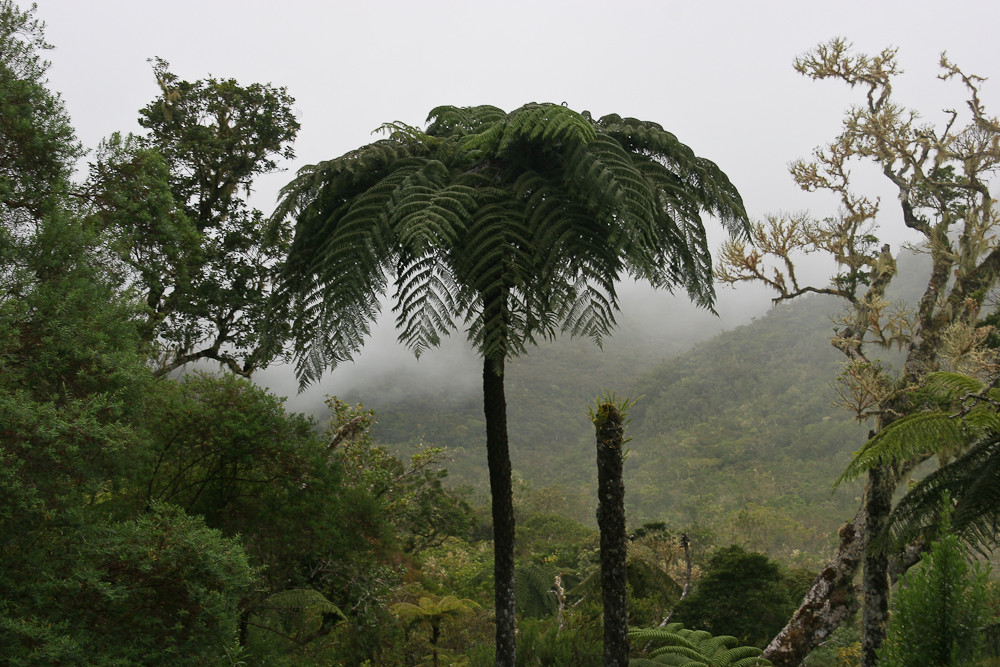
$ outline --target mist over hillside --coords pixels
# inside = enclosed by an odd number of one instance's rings
[[[323,402],[325,396],[354,397],[375,408],[417,395],[463,401],[471,393],[481,403],[481,361],[466,341],[464,331],[457,331],[443,340],[440,348],[425,351],[419,358],[398,342],[391,308],[386,305],[366,344],[354,361],[341,364],[320,382],[299,393],[292,366],[277,364],[258,374],[255,379],[280,395],[287,396],[289,408],[322,418],[325,412]],[[771,305],[768,293],[757,287],[719,288],[715,314],[691,304],[684,293],[672,294],[655,290],[643,284],[630,283],[619,286],[622,307],[617,327],[599,349],[590,340],[574,341],[565,336],[529,350],[525,358],[513,361],[514,368],[524,361],[536,360],[540,350],[553,346],[581,344],[599,358],[618,364],[620,356],[638,361],[638,367],[626,369],[628,374],[634,374],[647,365],[671,357],[720,332],[744,324],[765,313]],[[591,393],[601,391],[599,385]]]
[[[759,289],[720,289],[716,314],[692,306],[684,295],[670,295],[631,285],[622,288],[622,311],[618,328],[600,349],[589,340],[564,337],[541,344],[508,364],[506,384],[512,467],[519,483],[546,496],[553,511],[592,524],[595,506],[594,433],[586,411],[605,390],[640,400],[630,413],[631,452],[626,463],[626,499],[631,524],[662,520],[674,526],[703,526],[723,542],[735,542],[776,555],[824,551],[835,536],[836,528],[853,514],[860,492],[856,485],[833,491],[832,483],[864,440],[867,427],[833,404],[835,382],[843,358],[829,343],[842,304],[832,297],[810,296],[773,307],[768,293]],[[421,443],[447,447],[451,484],[469,486],[484,496],[488,487],[481,382],[481,363],[458,332],[418,360],[397,342],[392,327],[382,323],[356,362],[339,367],[319,385],[298,396],[288,383],[292,406],[326,419],[321,398],[328,393],[376,409],[375,438],[404,457]],[[920,289],[919,280],[898,280],[894,298],[913,299]],[[899,259],[903,274],[921,276],[919,256],[905,255]]]
[[[838,304],[831,298],[813,297],[767,310],[767,297],[758,300],[759,318],[748,308],[740,314],[745,323],[726,329],[726,297],[737,293],[720,293],[720,318],[683,303],[673,307],[636,302],[626,304],[621,329],[599,349],[589,341],[565,338],[543,344],[508,365],[507,390],[512,467],[516,478],[547,495],[555,511],[592,524],[595,504],[594,433],[586,409],[604,389],[642,400],[633,408],[628,433],[633,439],[626,467],[626,496],[631,524],[662,520],[676,526],[702,525],[711,529],[719,540],[739,542],[778,554],[807,549],[821,550],[852,510],[857,492],[852,487],[832,494],[832,482],[863,439],[864,428],[832,404],[832,382],[841,362],[829,341]],[[374,408],[379,421],[373,435],[404,456],[419,442],[448,447],[450,481],[486,492],[487,484],[479,363],[473,356],[460,352],[440,362],[447,370],[423,371],[444,349],[405,367],[358,375],[341,398]]]

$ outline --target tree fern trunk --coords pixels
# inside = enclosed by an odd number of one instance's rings
[[[626,566],[627,544],[624,502],[623,463],[623,423],[619,410],[612,403],[605,403],[599,406],[595,421],[596,429],[599,503],[597,510],[597,519],[600,531],[601,581],[604,610],[604,667],[626,667],[628,663],[629,644],[627,634],[627,575]]]
[[[867,548],[867,543],[864,558],[863,585],[865,595],[863,613],[862,656],[862,667],[875,667],[877,663],[877,652],[886,638],[888,618],[889,594],[888,559],[886,555]],[[869,470],[866,494],[867,515],[865,529],[866,543],[883,531],[892,506],[892,496],[895,485],[895,477],[887,467],[881,466]]]
[[[494,573],[496,620],[496,666],[501,667],[513,667],[515,663],[516,637],[515,632],[514,562],[514,541],[515,529],[512,499],[511,469],[507,433],[504,382],[504,358],[498,359],[485,359],[483,377],[485,419],[486,423],[488,467],[490,479],[494,541]]]

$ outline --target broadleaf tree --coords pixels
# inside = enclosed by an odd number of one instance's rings
[[[747,222],[741,198],[729,179],[714,163],[699,157],[658,124],[610,115],[597,119],[559,105],[530,103],[508,113],[493,106],[439,107],[430,112],[426,130],[394,122],[383,127],[388,136],[331,160],[303,168],[286,188],[272,221],[278,226],[290,216],[296,219],[295,235],[276,302],[276,320],[290,320],[299,377],[305,383],[317,380],[324,371],[358,352],[392,283],[392,299],[401,341],[418,354],[461,325],[483,361],[483,386],[495,551],[496,655],[498,666],[515,663],[514,526],[504,387],[504,364],[539,339],[550,339],[562,332],[590,337],[599,343],[613,328],[618,304],[615,282],[629,275],[661,288],[684,287],[695,302],[708,308],[714,302],[713,268],[701,213],[712,212],[736,237],[747,234]]]
[[[136,664],[141,661],[202,663],[218,661],[234,643],[240,601],[253,587],[254,573],[240,544],[206,528],[202,521],[166,506],[139,517],[129,517],[119,489],[136,478],[145,448],[139,427],[146,395],[155,388],[136,326],[137,308],[119,294],[94,234],[75,214],[69,178],[80,149],[59,96],[47,88],[44,25],[35,18],[36,9],[20,10],[11,0],[0,0],[0,496],[0,642],[5,662],[12,664]]]
[[[90,176],[83,191],[93,225],[107,234],[111,256],[117,259],[124,283],[146,304],[145,336],[159,351],[159,375],[199,360],[216,361],[231,371],[247,377],[272,360],[261,343],[266,322],[268,296],[290,237],[290,230],[266,226],[263,214],[247,202],[255,177],[278,170],[278,159],[294,157],[291,145],[299,128],[292,107],[293,101],[285,89],[263,84],[242,85],[232,79],[209,78],[188,83],[170,71],[167,61],[153,59],[153,72],[162,93],[139,112],[139,124],[148,130],[144,136],[114,134],[102,143],[90,167]]]
[[[776,215],[752,225],[753,248],[737,241],[724,247],[719,275],[726,282],[762,282],[777,291],[776,302],[815,292],[841,298],[846,306],[831,343],[846,356],[840,399],[861,419],[873,419],[874,433],[913,410],[911,390],[922,385],[927,374],[939,370],[965,371],[981,363],[983,332],[976,327],[988,295],[1000,276],[1000,251],[994,240],[997,220],[990,180],[1000,165],[1000,123],[986,112],[979,95],[983,78],[966,73],[941,54],[939,78],[964,88],[966,111],[948,110],[937,127],[895,100],[893,85],[901,71],[893,48],[872,56],[854,52],[846,41],[838,38],[817,47],[795,61],[796,70],[809,78],[838,80],[865,93],[861,102],[847,110],[839,136],[808,159],[792,163],[791,175],[803,190],[830,192],[839,199],[841,213],[818,221],[809,215]],[[872,666],[885,633],[888,610],[888,559],[884,552],[863,549],[868,539],[880,533],[891,508],[893,492],[919,458],[898,458],[870,469],[863,506],[841,531],[840,546],[791,622],[764,652],[776,665],[796,665],[850,613],[854,599],[852,579],[860,563],[864,563],[863,665]],[[897,274],[896,255],[885,239],[907,230],[929,262],[920,296],[910,304],[892,303],[886,294]],[[860,191],[851,167],[863,163],[874,164],[897,194],[898,209],[882,211],[880,201]],[[796,272],[796,261],[808,253],[821,253],[833,259],[838,269],[827,284],[804,284]],[[875,355],[892,346],[900,348],[904,360],[899,376],[893,376]]]

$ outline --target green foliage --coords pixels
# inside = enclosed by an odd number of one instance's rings
[[[887,638],[879,655],[879,664],[888,667],[952,667],[977,664],[983,640],[983,627],[988,619],[987,590],[988,572],[977,564],[971,566],[957,536],[951,533],[947,518],[942,528],[943,537],[933,544],[930,551],[916,568],[910,570],[902,579],[895,598]]]
[[[97,239],[69,213],[67,176],[79,151],[58,98],[44,89],[45,64],[37,52],[46,47],[32,11],[20,12],[8,1],[0,3],[0,159],[0,281],[0,470],[0,643],[9,664],[90,664],[205,663],[220,659],[235,640],[240,603],[249,593],[255,577],[242,546],[173,506],[153,504],[141,515],[129,511],[126,489],[141,470],[145,452],[141,422],[147,395],[154,388],[136,326],[136,308],[115,293],[116,282],[96,249]]]
[[[640,667],[662,665],[675,665],[683,667],[767,667],[772,664],[761,656],[762,652],[760,648],[752,646],[742,646],[736,637],[723,635],[714,637],[709,631],[685,629],[681,623],[672,623],[663,627],[631,629],[628,635],[635,645],[655,643],[660,645],[649,651],[648,657],[637,657],[628,661],[631,667]]]
[[[828,343],[829,316],[835,305],[825,298],[807,298],[798,303],[780,306],[750,324],[725,333],[651,369],[629,391],[646,397],[631,410],[633,446],[626,464],[627,497],[634,523],[658,518],[674,525],[709,525],[720,538],[787,558],[796,550],[817,552],[826,548],[844,515],[853,512],[854,494],[842,489],[836,496],[814,481],[834,478],[842,470],[837,458],[849,454],[865,431],[831,405],[832,393],[827,381],[837,370],[837,353]],[[748,531],[745,519],[757,526]]]
[[[515,597],[518,613],[526,617],[546,617],[555,614],[558,606],[558,602],[554,589],[555,579],[560,573],[560,569],[554,565],[549,563],[528,562],[515,568]]]
[[[90,223],[105,234],[110,254],[119,262],[124,285],[139,295],[147,307],[145,337],[161,346],[160,374],[200,359],[214,359],[233,372],[247,376],[273,359],[280,350],[280,326],[269,329],[278,339],[273,349],[267,349],[263,340],[264,324],[274,324],[268,317],[268,297],[278,263],[286,253],[290,230],[278,225],[266,236],[261,212],[245,204],[254,177],[276,170],[278,158],[293,158],[291,145],[299,126],[291,109],[293,100],[284,89],[260,84],[241,86],[233,79],[186,82],[169,71],[169,63],[155,58],[152,69],[163,94],[140,111],[140,124],[149,131],[145,136],[113,136],[102,144],[91,167],[86,190]]]
[[[642,397],[633,400],[626,397],[619,399],[614,392],[605,390],[604,394],[596,398],[594,406],[588,406],[588,412],[591,422],[599,429],[605,424],[613,413],[612,409],[618,413],[620,421],[624,427],[629,423],[628,412]]]
[[[546,619],[525,618],[519,625],[517,652],[518,663],[531,667],[559,667],[563,665],[571,665],[583,667],[599,667],[603,664],[602,653],[602,629],[599,610],[585,606],[568,610],[562,622],[553,617]]]
[[[443,448],[419,445],[407,464],[373,441],[369,431],[375,423],[374,412],[360,405],[352,407],[335,397],[326,400],[332,414],[327,434],[330,456],[344,471],[343,487],[364,490],[378,502],[381,515],[393,525],[405,551],[413,553],[441,544],[447,537],[467,537],[474,525],[471,509],[463,499],[442,484],[449,474],[442,464],[447,454]]]
[[[997,542],[996,528],[1000,503],[1000,489],[996,483],[1000,472],[1000,434],[991,434],[974,445],[964,454],[945,466],[936,470],[915,485],[904,495],[890,516],[888,531],[883,537],[883,543],[906,541],[924,532],[935,521],[943,496],[954,497],[953,529],[962,539],[977,548],[987,552]]]
[[[712,303],[711,266],[699,211],[712,210],[736,233],[744,232],[745,217],[739,195],[715,165],[697,157],[656,124],[609,116],[596,121],[558,105],[529,104],[509,113],[490,107],[433,109],[426,132],[394,123],[389,137],[330,161],[301,169],[298,178],[285,188],[274,221],[294,214],[299,222],[286,273],[285,291],[298,349],[300,379],[311,382],[326,367],[351,357],[363,340],[390,279],[396,281],[395,309],[402,340],[417,352],[437,344],[457,318],[467,323],[470,340],[486,359],[504,358],[524,351],[526,344],[553,337],[558,330],[599,339],[609,331],[618,302],[613,283],[624,271],[663,287],[682,285],[704,306]],[[501,301],[487,307],[485,297]]]
[[[417,603],[403,602],[392,605],[391,610],[408,628],[419,626],[425,627],[429,630],[430,660],[426,663],[436,667],[440,664],[457,664],[448,659],[441,663],[441,651],[439,644],[441,633],[446,621],[451,621],[460,617],[474,614],[480,607],[474,600],[460,599],[450,595],[435,599],[429,596],[420,596]]]
[[[784,625],[798,604],[799,599],[792,599],[779,565],[762,554],[749,553],[734,545],[717,550],[710,558],[703,575],[695,584],[690,594],[675,606],[674,619],[694,629],[707,631],[716,635],[732,635],[742,644],[763,648]]]
[[[40,656],[61,664],[90,664],[139,665],[151,662],[190,664],[218,661],[236,636],[241,601],[249,591],[255,577],[238,542],[204,526],[204,522],[167,505],[157,505],[147,514],[123,523],[93,524],[59,537],[53,546],[61,549],[45,557],[33,579],[14,589],[9,581],[4,582],[5,607],[0,617],[0,636],[11,664],[36,664]]]
[[[416,604],[408,602],[401,602],[392,606],[392,612],[405,623],[409,625],[426,625],[432,629],[436,628],[440,629],[440,623],[444,620],[472,613],[480,607],[474,600],[466,599],[459,599],[454,596],[445,596],[436,600],[432,597],[426,596],[421,596]]]
[[[0,255],[8,250],[7,243],[16,243],[16,235],[10,234],[19,226],[45,215],[58,206],[67,188],[67,182],[75,161],[82,153],[59,95],[48,90],[46,75],[49,64],[43,57],[43,51],[52,48],[44,39],[44,24],[35,17],[35,7],[22,11],[12,0],[3,0],[0,4]]]
[[[246,640],[249,654],[262,658],[259,662],[280,661],[283,653],[294,653],[300,648],[328,634],[333,626],[347,618],[343,612],[319,592],[311,589],[289,589],[272,594],[256,606],[253,612],[248,614]]]
[[[972,377],[956,373],[938,372],[926,376],[926,385],[913,395],[930,408],[904,416],[880,431],[855,454],[853,460],[837,481],[853,479],[863,475],[868,469],[897,460],[914,459],[936,454],[943,462],[967,448],[969,443],[988,434],[1000,432],[1000,419],[992,403],[1000,399],[1000,390],[985,386],[983,382]]]
[[[928,375],[926,385],[913,395],[929,409],[910,414],[894,422],[874,436],[854,457],[840,479],[855,478],[871,467],[899,460],[927,458],[936,454],[942,466],[911,487],[892,511],[885,532],[874,539],[875,547],[882,549],[907,542],[933,531],[943,498],[947,496],[955,500],[952,517],[952,525],[956,533],[972,545],[985,549],[995,542],[995,527],[1000,499],[1000,490],[995,483],[998,467],[997,445],[1000,440],[1000,422],[996,409],[1000,393],[995,387],[964,374],[939,372]]]
[[[320,482],[325,474],[320,459],[323,448],[311,420],[285,412],[281,399],[241,378],[227,374],[217,376],[196,372],[183,376],[179,381],[163,380],[148,404],[149,471],[138,490],[144,503],[160,501],[179,505],[190,513],[204,515],[211,524],[231,534],[248,532],[248,522],[256,522],[256,515],[278,501],[274,495],[286,500],[291,489]]]

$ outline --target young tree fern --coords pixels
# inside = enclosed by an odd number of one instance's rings
[[[531,103],[509,113],[492,106],[462,107],[442,106],[431,111],[425,131],[396,122],[382,127],[387,137],[331,160],[304,168],[284,190],[273,219],[276,226],[290,216],[296,220],[295,235],[275,303],[275,322],[290,320],[301,383],[316,381],[325,370],[357,354],[390,289],[400,339],[418,355],[460,325],[482,358],[488,460],[493,507],[498,665],[514,664],[514,530],[503,379],[505,362],[540,339],[551,339],[561,332],[589,337],[599,343],[613,329],[618,303],[615,282],[631,275],[665,289],[683,287],[698,304],[710,308],[714,299],[712,264],[701,213],[713,213],[734,236],[746,236],[749,226],[740,196],[725,174],[654,123],[608,115],[598,120],[560,105]]]
[[[634,639],[636,644],[651,642],[660,644],[645,657],[633,658],[630,662],[630,667],[658,667],[662,665],[673,665],[683,667],[767,667],[772,664],[761,656],[762,650],[756,647],[746,646],[739,646],[737,638],[730,636],[714,636],[706,631],[697,631],[684,628],[681,623],[671,623],[664,627],[633,629],[629,631],[630,638]]]

